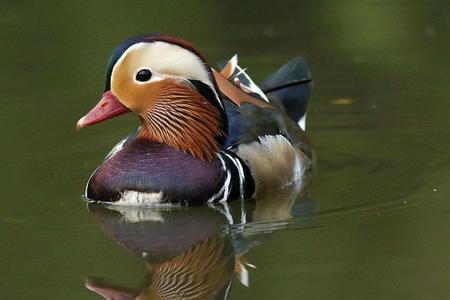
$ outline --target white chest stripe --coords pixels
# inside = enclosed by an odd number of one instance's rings
[[[238,171],[239,176],[240,190],[240,198],[243,199],[244,199],[244,193],[245,195],[244,187],[244,183],[245,177],[244,170],[240,161],[236,158],[226,153],[224,153],[232,162],[236,167]]]
[[[221,202],[226,201],[230,192],[231,174],[229,170],[227,168],[225,162],[222,158],[220,154],[218,154],[218,158],[220,159],[222,166],[222,170],[226,172],[226,177],[224,183],[224,184],[221,188],[218,193],[214,194],[211,198],[208,199],[208,203],[211,203],[215,201],[222,195],[222,198],[218,201]]]

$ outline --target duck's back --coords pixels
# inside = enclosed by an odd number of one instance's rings
[[[306,116],[306,109],[310,93],[311,81],[309,71],[305,61],[301,56],[290,61],[266,79],[261,85],[261,90],[257,89],[252,82],[248,83],[249,77],[237,66],[236,74],[237,80],[230,76],[230,80],[243,85],[244,90],[253,85],[252,95],[260,99],[260,105],[253,103],[243,102],[238,105],[224,95],[229,125],[229,134],[226,146],[231,149],[248,164],[255,180],[256,189],[259,195],[263,191],[279,188],[301,180],[311,164],[311,153],[308,140],[303,128]]]

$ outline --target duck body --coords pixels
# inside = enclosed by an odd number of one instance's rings
[[[305,132],[296,124],[304,117],[310,89],[309,72],[303,58],[297,58],[287,64],[291,76],[285,71],[280,74],[275,73],[261,84],[266,93],[254,84],[248,76],[237,64],[237,58],[231,59],[220,73],[213,71],[196,50],[187,42],[172,37],[153,35],[131,38],[118,47],[110,60],[104,97],[94,109],[78,122],[83,127],[131,110],[140,116],[141,126],[133,133],[117,144],[91,176],[87,184],[85,196],[89,201],[128,205],[178,204],[194,205],[250,198],[273,188],[280,188],[299,181],[311,164],[311,155]],[[139,79],[146,78],[144,70],[148,70],[152,75],[142,96],[132,90],[133,85],[120,89],[122,69],[128,70]],[[159,43],[168,47],[164,53],[172,51],[177,55],[181,47],[186,53],[177,57],[177,63],[166,58],[168,66],[161,66],[164,57],[154,64],[145,62],[145,69],[141,66],[143,62],[139,55],[146,58],[157,55]],[[183,58],[194,61],[183,66],[179,61]],[[146,86],[134,80],[136,90]],[[190,66],[195,70],[177,70]],[[138,63],[132,61],[133,56],[142,61]],[[195,66],[195,58],[201,63]]]
[[[143,204],[145,205],[163,203],[200,204],[207,202],[219,201],[223,198],[231,197],[235,199],[241,197],[240,185],[244,185],[244,198],[253,196],[254,184],[249,170],[245,163],[233,153],[228,151],[219,153],[216,159],[208,161],[199,160],[190,155],[175,149],[167,145],[141,138],[133,137],[125,146],[110,157],[95,171],[87,186],[86,197],[102,202],[116,202],[116,204],[135,205]],[[244,175],[242,184],[239,177],[240,167]],[[229,191],[222,189],[228,179]],[[227,178],[227,172],[231,173]]]

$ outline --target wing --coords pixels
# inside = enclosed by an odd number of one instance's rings
[[[237,56],[235,55],[224,67],[220,73],[215,71],[214,74],[223,98],[228,119],[228,137],[225,144],[226,149],[231,149],[239,145],[258,141],[260,136],[281,134],[288,135],[282,112],[280,111],[277,103],[271,103],[263,92],[251,79],[244,69],[237,64]]]

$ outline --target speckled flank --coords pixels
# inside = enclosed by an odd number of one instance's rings
[[[282,188],[295,182],[301,180],[302,176],[309,167],[308,160],[304,154],[293,147],[289,141],[282,135],[260,137],[260,141],[239,146],[237,154],[248,163],[253,175],[255,181],[256,191],[255,198],[264,193],[270,190],[274,190]]]

